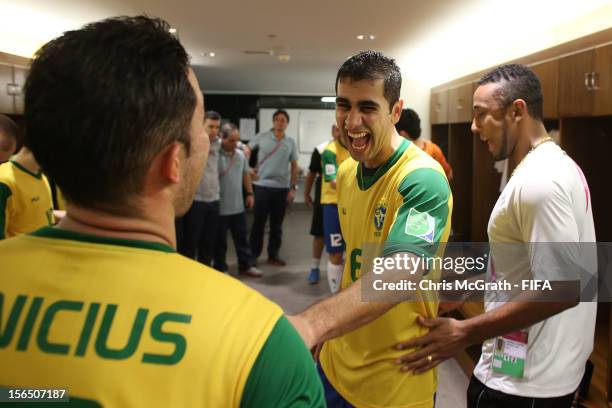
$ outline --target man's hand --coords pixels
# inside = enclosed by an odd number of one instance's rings
[[[430,332],[423,336],[415,338],[407,342],[398,344],[395,348],[399,350],[418,347],[418,349],[397,359],[395,363],[401,366],[401,372],[414,371],[415,374],[420,374],[433,368],[443,361],[454,356],[469,345],[468,335],[467,330],[463,322],[452,318],[438,318],[426,319],[420,316],[416,319],[420,325],[430,328]]]
[[[302,338],[304,342],[309,350],[313,348],[316,344],[316,341],[314,337],[314,333],[312,328],[306,320],[300,315],[294,315],[290,316],[286,316],[287,318],[292,324],[298,333]]]
[[[258,174],[256,169],[253,168],[249,170],[249,175],[250,173],[251,178],[253,181],[257,181],[259,178]]]
[[[305,193],[304,198],[306,204],[309,208],[313,208],[313,201],[311,196],[309,195],[311,194],[306,194]]]
[[[290,189],[287,195],[287,199],[286,197],[287,203],[291,204],[294,201],[295,197],[295,191],[296,190]]]
[[[246,198],[246,208],[253,208],[255,200],[253,195],[248,195]]]

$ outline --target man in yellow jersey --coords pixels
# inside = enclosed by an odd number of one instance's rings
[[[349,152],[339,139],[340,133],[340,129],[334,124],[332,128],[332,132],[333,140],[327,144],[321,156],[321,165],[323,174],[321,188],[321,202],[323,213],[323,222],[325,245],[328,256],[327,273],[328,283],[333,294],[339,290],[343,269],[343,257],[345,246],[340,226],[337,203],[337,188],[336,181],[338,168],[343,161],[349,157]]]
[[[397,256],[411,261],[432,255],[449,236],[452,205],[452,195],[443,170],[438,163],[415,145],[398,134],[394,126],[401,114],[403,101],[399,99],[401,75],[395,62],[378,52],[364,51],[348,59],[339,69],[336,80],[336,122],[342,131],[341,138],[352,156],[340,166],[337,177],[338,208],[343,236],[346,243],[347,260],[339,293],[309,308],[292,319],[309,347],[325,341],[320,354],[320,373],[323,379],[328,406],[432,408],[434,401],[436,374],[434,369],[418,375],[405,375],[393,361],[401,355],[394,347],[398,340],[426,333],[426,329],[416,322],[417,316],[432,317],[437,315],[438,305],[436,301],[426,302],[410,293],[402,294],[411,301],[400,302],[388,293],[381,294],[387,301],[369,302],[362,300],[362,290],[368,291],[366,280],[373,273],[363,267],[363,250],[371,244],[382,245],[381,260],[392,261]],[[430,272],[417,267],[409,277],[414,282]]]
[[[6,369],[0,370],[0,385],[7,388],[67,388],[71,402],[85,402],[99,406],[221,407],[324,406],[322,387],[307,349],[278,306],[238,281],[175,253],[174,216],[184,214],[192,200],[208,155],[209,143],[203,127],[204,100],[185,50],[161,20],[141,16],[108,19],[66,33],[42,47],[34,58],[25,88],[25,120],[28,131],[27,143],[45,171],[60,187],[67,202],[67,216],[54,228],[49,227],[0,242],[0,306],[3,317],[0,332],[0,360]]]
[[[0,240],[36,230],[42,227],[52,225],[54,221],[52,196],[49,184],[34,156],[28,148],[24,146],[19,152],[8,161],[0,165]]]
[[[17,126],[12,119],[5,115],[0,114],[0,164],[7,162],[10,158],[15,152],[17,148],[17,138],[18,130]]]

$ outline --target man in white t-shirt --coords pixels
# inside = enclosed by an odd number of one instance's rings
[[[485,143],[496,161],[508,159],[512,175],[500,196],[490,216],[488,229],[491,257],[487,274],[487,281],[516,281],[520,279],[583,280],[596,278],[597,262],[593,244],[596,240],[588,185],[580,168],[547,134],[542,121],[542,96],[540,82],[530,68],[513,64],[500,67],[483,76],[474,94],[472,131]],[[431,328],[429,334],[401,344],[397,348],[419,347],[415,351],[395,361],[406,371],[422,372],[430,369],[469,345],[483,343],[481,356],[467,391],[468,407],[550,407],[569,408],[584,373],[586,362],[592,350],[597,306],[596,302],[578,302],[568,297],[554,302],[507,301],[495,292],[486,292],[485,297],[485,314],[461,321],[450,318],[420,319],[421,324]],[[504,354],[510,350],[504,347],[512,347],[524,356],[509,364],[503,361]],[[508,244],[526,247],[524,256],[508,257]]]

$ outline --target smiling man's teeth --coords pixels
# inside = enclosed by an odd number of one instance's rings
[[[355,133],[348,132],[348,135],[353,138],[362,138],[368,135],[368,133],[367,132],[363,132]]]

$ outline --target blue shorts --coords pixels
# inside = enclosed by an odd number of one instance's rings
[[[322,204],[323,214],[323,225],[325,244],[327,253],[340,253],[345,251],[345,243],[342,236],[339,220],[338,209],[336,204]]]
[[[329,381],[326,376],[319,363],[317,363],[317,369],[320,377],[323,384],[326,402],[328,408],[355,408],[347,401],[340,395]]]

